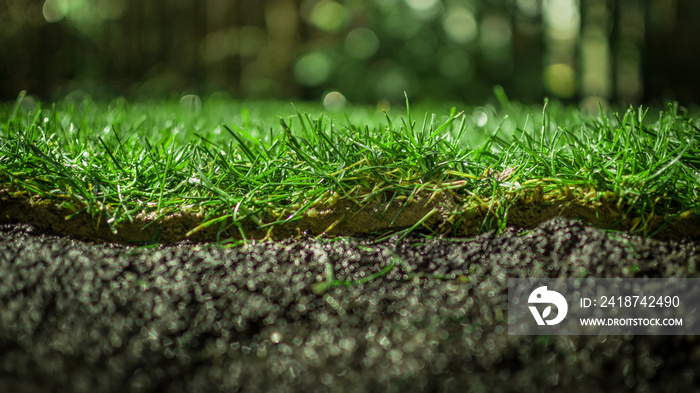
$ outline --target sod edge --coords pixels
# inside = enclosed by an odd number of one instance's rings
[[[265,212],[262,219],[235,221],[226,210],[214,217],[207,215],[203,208],[171,211],[165,213],[143,212],[112,225],[107,224],[114,212],[106,211],[109,207],[91,211],[68,197],[50,197],[4,188],[0,189],[0,224],[24,223],[86,241],[131,244],[175,244],[183,241],[202,242],[233,240],[268,239],[277,240],[313,236],[381,236],[398,232],[418,231],[446,236],[469,237],[485,232],[512,226],[530,229],[556,216],[579,220],[594,227],[619,231],[666,240],[700,240],[700,215],[695,211],[630,213],[630,201],[609,192],[598,192],[590,187],[570,186],[544,189],[541,185],[509,191],[498,197],[460,196],[451,189],[423,190],[408,196],[395,197],[379,196],[363,202],[360,198],[330,198],[312,205],[302,213],[292,214],[286,209]]]

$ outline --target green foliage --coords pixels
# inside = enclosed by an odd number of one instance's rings
[[[77,104],[63,103],[29,110],[7,103],[0,110],[0,184],[12,191],[59,201],[78,213],[103,214],[114,232],[119,224],[143,213],[156,218],[186,209],[201,209],[207,218],[195,231],[211,225],[237,225],[249,220],[263,228],[298,219],[315,204],[346,198],[362,205],[372,201],[390,202],[397,198],[412,198],[422,191],[452,190],[468,207],[489,199],[497,221],[485,221],[481,230],[505,227],[510,195],[518,191],[539,188],[547,192],[573,186],[615,196],[628,213],[647,218],[651,213],[669,218],[697,211],[700,199],[700,148],[698,123],[683,110],[671,104],[652,119],[647,110],[630,108],[622,113],[585,114],[553,102],[540,107],[525,107],[500,98],[508,106],[498,113],[491,107],[452,109],[444,116],[407,106],[404,116],[359,106],[327,117],[316,106],[207,100],[199,110],[173,102],[129,104],[120,99],[106,105],[87,101]],[[273,222],[263,222],[271,214],[279,218]],[[406,230],[418,229],[427,217]],[[638,229],[646,232],[646,222],[640,222]]]

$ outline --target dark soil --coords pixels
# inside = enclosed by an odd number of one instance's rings
[[[700,242],[668,242],[607,233],[570,220],[552,219],[529,231],[511,228],[501,235],[487,233],[469,240],[408,238],[376,244],[357,238],[252,243],[243,247],[183,244],[169,247],[141,248],[109,244],[97,245],[48,234],[27,225],[0,225],[0,392],[123,392],[346,391],[371,392],[454,391],[492,392],[507,391],[689,391],[700,384],[700,346],[696,336],[507,336],[507,277],[698,277],[696,266],[700,261]],[[385,276],[360,285],[338,286],[321,294],[314,285],[325,279],[329,262],[338,280],[359,280],[391,264],[394,251],[404,261]],[[420,274],[406,280],[409,270]]]

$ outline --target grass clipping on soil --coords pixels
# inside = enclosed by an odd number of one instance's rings
[[[541,121],[535,125],[532,107],[520,107],[507,101],[502,103],[507,114],[499,124],[484,124],[480,140],[470,140],[468,130],[479,127],[473,118],[453,109],[448,116],[425,116],[420,127],[413,119],[407,102],[405,119],[396,122],[387,114],[384,127],[336,126],[333,121],[298,113],[280,121],[277,134],[243,120],[244,126],[212,126],[193,124],[195,117],[180,121],[178,130],[193,127],[197,132],[178,132],[147,123],[147,115],[132,115],[133,110],[78,109],[21,111],[19,105],[3,107],[0,140],[0,223],[28,223],[87,240],[142,244],[263,238],[276,239],[299,236],[372,235],[380,237],[414,231],[453,236],[470,236],[512,225],[529,229],[555,216],[582,220],[597,227],[665,238],[700,238],[700,143],[697,122],[671,104],[654,122],[646,118],[647,111],[630,109],[624,114],[588,116],[559,105],[541,106]],[[103,133],[90,134],[91,128],[104,129]],[[511,116],[510,129],[503,124]]]

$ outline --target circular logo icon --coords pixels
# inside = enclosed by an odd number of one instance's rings
[[[550,304],[546,307],[545,307],[541,314],[536,306],[528,306],[531,312],[538,325],[558,325],[565,317],[568,310],[568,305],[564,297],[559,292],[548,290],[546,286],[541,286],[532,291],[528,299],[528,304]],[[556,306],[557,312],[556,316],[548,319],[552,313],[552,305]]]

